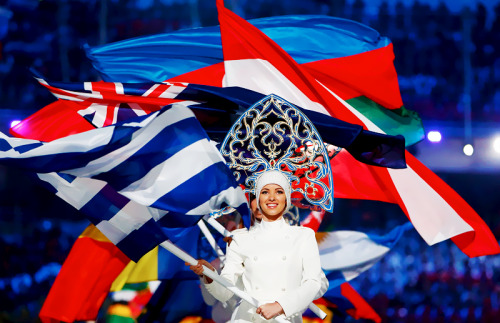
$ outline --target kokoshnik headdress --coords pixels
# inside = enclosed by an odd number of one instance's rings
[[[271,94],[257,102],[242,114],[234,124],[226,136],[221,146],[220,151],[238,182],[246,187],[245,192],[255,193],[255,184],[259,175],[266,171],[277,170],[285,174],[291,184],[292,190],[292,204],[301,207],[320,207],[330,212],[333,210],[333,179],[329,161],[341,150],[331,145],[327,148],[313,124],[297,107],[277,95]]]

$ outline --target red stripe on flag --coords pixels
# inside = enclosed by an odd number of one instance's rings
[[[398,83],[397,74],[393,62],[394,58],[393,47],[392,43],[384,47],[355,55],[306,63],[302,65],[313,77],[329,88],[333,88],[342,99],[346,100],[363,95],[388,109],[399,109],[403,104]]]
[[[364,125],[360,120],[351,113],[346,113],[346,108],[325,89],[318,85],[317,81],[300,67],[291,56],[282,49],[271,39],[255,27],[224,7],[223,1],[217,0],[217,6],[219,13],[219,20],[221,28],[221,35],[223,47],[224,61],[256,59],[265,60],[275,67],[306,96],[313,102],[317,102],[324,106],[332,116],[354,124]]]
[[[165,81],[172,82],[180,82],[200,84],[209,86],[213,86],[222,87],[223,78],[225,73],[224,62],[222,62],[212,65],[177,76]]]
[[[450,205],[474,230],[474,231],[464,233],[452,238],[452,241],[466,254],[470,257],[498,254],[500,253],[500,246],[495,237],[485,222],[463,198],[447,184],[434,173],[408,152],[406,152],[406,158],[408,165],[412,167],[423,179],[439,193],[441,197],[447,201]]]

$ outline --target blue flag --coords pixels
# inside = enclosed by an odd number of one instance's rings
[[[168,236],[159,225],[182,226],[194,224],[203,216],[226,206],[233,206],[248,220],[248,208],[246,198],[217,149],[213,145],[192,112],[184,106],[177,104],[162,109],[146,116],[134,118],[125,122],[48,142],[6,137],[3,133],[0,142],[0,163],[13,165],[37,173],[39,178],[52,186],[56,194],[84,213],[109,239],[124,251],[132,260],[136,260],[156,245],[166,240]]]

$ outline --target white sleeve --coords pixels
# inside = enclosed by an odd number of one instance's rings
[[[288,317],[294,314],[303,312],[313,300],[321,296],[321,291],[328,289],[328,282],[321,268],[318,248],[313,229],[306,228],[308,229],[303,231],[305,235],[303,242],[298,251],[302,256],[302,269],[303,267],[301,285],[297,288],[293,290],[287,291],[287,293],[277,299],[278,302],[282,307],[286,316]],[[325,286],[325,279],[326,281],[326,289]]]
[[[200,286],[202,297],[206,305],[207,304],[209,306],[214,306],[217,301],[217,299],[208,292],[205,284],[203,279],[202,278]]]
[[[320,289],[314,298],[315,300],[321,297],[325,294],[328,289],[329,285],[329,282],[323,270],[321,272],[321,285]]]
[[[226,280],[234,286],[238,279],[238,277],[242,275],[244,269],[243,264],[243,258],[240,252],[236,237],[235,237],[227,248],[225,265],[221,272],[220,276]],[[206,287],[207,291],[220,301],[225,302],[231,298],[235,294],[216,282],[214,281],[208,284],[209,283],[204,282],[204,287]]]

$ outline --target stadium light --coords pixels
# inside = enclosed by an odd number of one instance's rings
[[[20,120],[13,120],[12,122],[11,120],[10,127],[11,128],[15,126],[21,122]]]
[[[472,156],[474,152],[474,148],[471,144],[467,144],[463,147],[463,151],[466,156]]]
[[[440,132],[439,131],[435,131],[433,130],[434,131],[429,131],[427,134],[427,139],[431,142],[440,142],[442,140],[442,136]]]
[[[493,148],[496,153],[500,153],[500,136],[496,136],[493,141]]]

